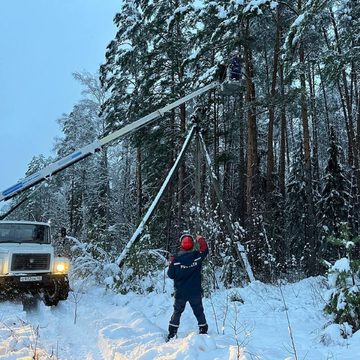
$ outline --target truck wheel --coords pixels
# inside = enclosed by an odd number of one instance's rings
[[[53,279],[51,283],[48,287],[44,289],[43,300],[46,306],[56,306],[60,300],[66,300],[68,296],[69,288],[69,284],[67,276],[63,277],[65,278]]]
[[[53,280],[51,285],[48,287],[44,289],[43,300],[45,305],[48,306],[56,306],[60,300],[59,295],[59,289],[58,282],[55,280]]]
[[[70,290],[68,277],[67,276],[60,280],[58,281],[59,289],[59,299],[61,300],[65,300],[68,298],[69,290]]]

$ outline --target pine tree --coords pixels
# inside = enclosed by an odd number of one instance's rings
[[[329,261],[336,259],[337,253],[334,248],[327,239],[331,236],[337,238],[340,236],[340,231],[344,225],[349,226],[349,204],[350,200],[349,189],[349,182],[339,161],[339,157],[341,150],[339,146],[334,128],[331,126],[330,133],[330,142],[328,152],[329,156],[328,163],[325,169],[326,173],[324,177],[324,186],[318,206],[318,214],[321,238],[322,250],[322,256]]]
[[[352,236],[347,225],[342,225],[339,231],[338,237],[332,236],[330,240],[335,247],[340,247],[339,253],[343,253],[343,257],[331,264],[327,263],[330,267],[328,273],[329,292],[327,295],[327,302],[324,308],[325,312],[334,316],[335,323],[342,324],[347,323],[352,327],[352,331],[355,332],[360,328],[360,293],[359,289],[360,281],[359,277],[360,271],[358,258],[352,259],[352,251],[354,247],[360,240],[358,236]]]
[[[287,255],[287,265],[290,272],[299,275],[303,275],[306,270],[306,260],[309,255],[309,248],[308,235],[306,230],[308,220],[306,210],[307,205],[306,200],[305,181],[304,166],[303,168],[304,157],[302,145],[300,145],[298,150],[294,157],[289,173],[289,178],[287,183],[286,214],[286,241],[287,245],[286,249]]]

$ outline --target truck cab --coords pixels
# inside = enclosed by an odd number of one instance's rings
[[[55,256],[53,245],[51,243],[51,232],[49,224],[40,222],[16,221],[0,221],[0,297],[3,299],[11,299],[15,297],[29,294],[33,295],[39,294],[47,306],[57,305],[60,300],[66,300],[69,292],[69,287],[68,274],[70,263],[67,258]]]

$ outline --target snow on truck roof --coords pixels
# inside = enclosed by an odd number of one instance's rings
[[[41,225],[50,226],[50,224],[42,222],[28,221],[10,221],[2,220],[1,222],[0,220],[0,224],[20,224],[37,225]]]

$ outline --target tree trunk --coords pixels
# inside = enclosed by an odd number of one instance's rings
[[[245,218],[246,212],[246,198],[245,194],[246,190],[246,168],[245,145],[245,131],[243,103],[243,96],[241,96],[240,101],[240,111],[239,118],[240,126],[239,124],[240,131],[239,136],[240,134],[239,143],[239,188],[238,211],[238,215],[240,219],[242,225],[244,225]]]
[[[339,79],[338,84],[338,89],[339,91],[343,109],[348,137],[348,150],[349,152],[348,157],[348,161],[350,166],[355,166],[355,168],[359,168],[359,163],[357,153],[354,148],[355,138],[352,113],[352,106],[346,72],[344,67],[341,72],[342,76],[342,84]],[[337,26],[333,12],[330,10],[332,24],[333,26],[335,37],[338,54],[342,56],[342,50],[340,44],[340,40]],[[358,185],[360,180],[358,179]]]
[[[313,157],[312,161],[313,165],[313,173],[316,184],[317,189],[319,190],[320,180],[319,157],[318,159],[318,128],[317,109],[316,104],[315,83],[314,65],[309,63],[308,71],[308,78],[310,94],[310,104],[312,124],[313,136]]]
[[[136,150],[136,188],[137,208],[137,218],[140,219],[142,218],[143,210],[143,197],[142,178],[142,168],[141,164],[142,160],[142,155],[141,148],[139,145]]]
[[[273,173],[274,171],[274,159],[273,138],[274,128],[275,114],[275,110],[274,101],[276,93],[276,87],[278,68],[280,49],[280,11],[278,7],[277,12],[277,26],[276,30],[274,50],[273,61],[273,67],[271,84],[270,95],[270,99],[271,103],[269,109],[269,122],[268,126],[267,149],[267,175],[266,188],[267,194],[271,193],[274,189]]]
[[[324,102],[324,106],[326,121],[326,133],[329,134],[330,134],[330,123],[329,110],[328,105],[327,96],[323,79],[322,74],[319,63],[318,64],[318,71],[320,79],[320,82],[322,90]]]
[[[247,114],[248,131],[247,148],[247,168],[246,191],[246,207],[247,217],[251,217],[253,208],[253,198],[256,191],[256,183],[258,172],[258,162],[257,139],[257,125],[255,99],[256,99],[255,92],[255,85],[253,81],[253,72],[252,53],[251,48],[247,45],[244,50],[245,60],[246,84],[246,102],[249,106]],[[248,40],[250,36],[249,31],[249,20],[247,20],[246,29],[246,37]]]
[[[307,209],[306,210],[307,215],[306,224],[307,222],[306,231],[306,241],[309,245],[309,254],[307,264],[308,275],[315,275],[317,270],[317,244],[315,230],[315,213],[313,197],[312,180],[311,152],[310,147],[310,140],[308,118],[308,112],[306,94],[305,61],[305,53],[303,41],[301,41],[299,47],[299,56],[301,71],[300,76],[301,96],[300,94],[301,110],[301,115],[303,131],[304,159],[305,182],[306,202]],[[301,0],[298,0],[299,10],[301,9]]]
[[[216,177],[219,179],[219,167],[218,158],[219,150],[218,119],[218,109],[216,101],[214,101],[213,104],[213,137],[212,141],[213,145],[213,149],[214,169]],[[212,189],[211,196],[212,207],[215,208],[216,206],[217,201],[215,192]]]
[[[184,180],[186,168],[185,167],[185,162],[182,162],[182,163],[179,168],[178,173],[178,215],[179,219],[182,217],[184,201],[184,193],[182,190],[184,186]],[[180,138],[183,139],[185,138],[185,121],[186,111],[185,104],[180,105]]]
[[[285,180],[286,158],[286,114],[285,105],[286,104],[282,103],[281,107],[280,122],[281,120],[280,127],[280,144],[279,167],[279,190],[283,197],[285,197]],[[283,64],[281,63],[279,68],[280,76],[280,93],[283,100],[285,96],[284,79],[283,68]]]

